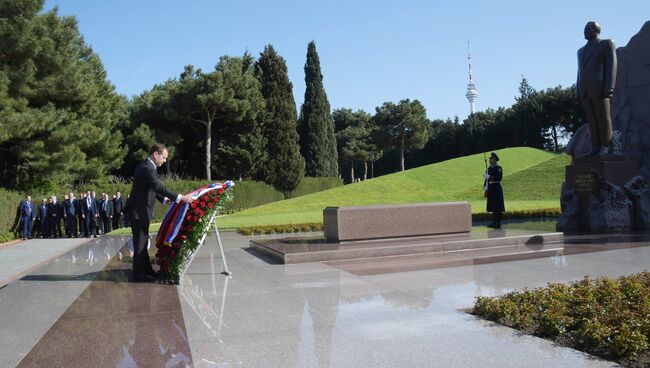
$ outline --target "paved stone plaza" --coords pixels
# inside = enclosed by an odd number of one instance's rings
[[[650,261],[650,247],[641,246],[607,251],[460,267],[359,276],[322,263],[283,265],[247,250],[250,238],[227,232],[222,234],[232,278],[221,275],[222,265],[216,240],[211,237],[197,255],[179,286],[129,283],[130,264],[115,257],[127,238],[109,236],[88,241],[0,289],[0,367],[184,367],[595,367],[612,367],[613,363],[478,319],[464,312],[477,295],[500,295],[511,290],[579,279],[587,274],[594,277],[629,274],[646,270]],[[6,260],[5,254],[14,246],[0,250],[0,257]],[[68,240],[51,240],[60,248]]]

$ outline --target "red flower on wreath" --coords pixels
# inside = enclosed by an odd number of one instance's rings
[[[197,232],[207,230],[203,227],[194,227],[203,217],[214,212],[217,207],[215,205],[220,199],[219,197],[225,192],[225,188],[209,191],[209,192],[199,197],[191,204],[187,208],[185,215],[176,235],[171,244],[165,244],[159,240],[156,244],[158,250],[155,257],[157,263],[160,267],[161,273],[172,280],[178,277],[186,260],[188,252],[184,251],[185,247],[191,247],[187,249],[194,249],[198,244],[194,244],[200,236]]]

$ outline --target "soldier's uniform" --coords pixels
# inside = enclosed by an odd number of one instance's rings
[[[487,199],[486,212],[493,212],[493,219],[492,223],[488,225],[488,227],[499,228],[501,227],[501,216],[505,209],[503,192],[501,182],[503,174],[502,169],[496,162],[495,164],[488,167],[485,179],[485,182],[487,190]],[[498,156],[494,153],[492,153],[489,159],[494,159],[498,162],[499,160]]]

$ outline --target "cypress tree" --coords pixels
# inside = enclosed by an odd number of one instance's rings
[[[308,43],[307,60],[304,68],[306,86],[304,102],[302,106],[299,121],[300,146],[301,152],[306,162],[306,176],[338,176],[338,160],[333,120],[330,111],[330,106],[323,85],[319,59],[314,41]]]
[[[259,170],[264,181],[273,185],[280,190],[287,192],[295,189],[304,175],[305,162],[300,153],[298,142],[297,125],[295,100],[293,96],[292,85],[288,77],[286,62],[274,49],[271,45],[267,45],[255,64],[256,75],[261,84],[261,89],[266,105],[261,117],[263,134],[267,141],[268,162]]]

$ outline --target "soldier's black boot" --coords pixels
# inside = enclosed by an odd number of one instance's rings
[[[494,228],[496,229],[500,229],[501,227],[501,213],[494,213]]]

